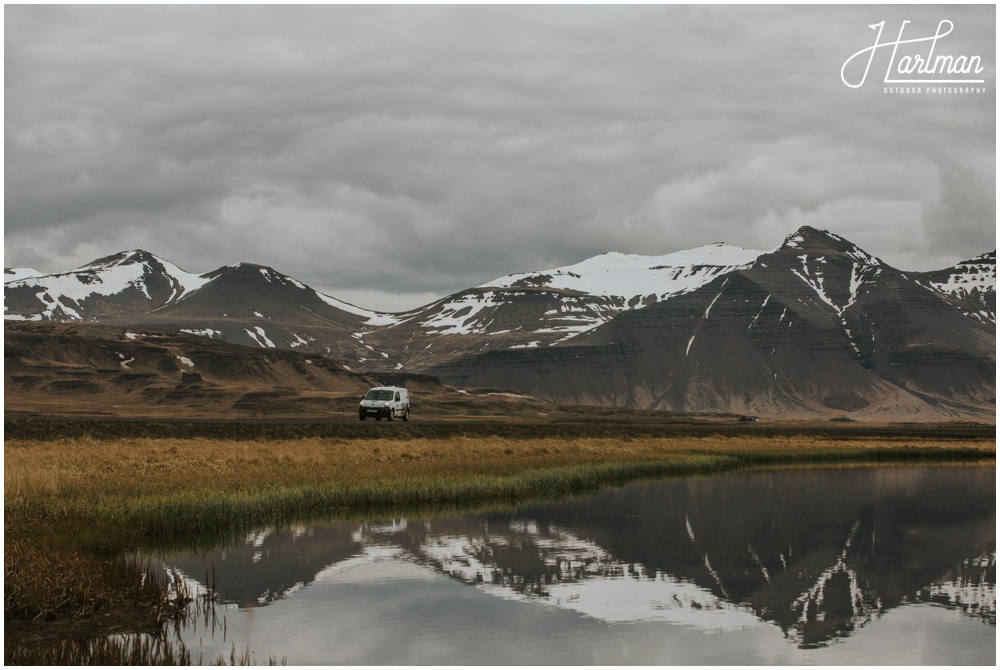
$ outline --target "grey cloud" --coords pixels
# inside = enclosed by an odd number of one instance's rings
[[[125,248],[141,246],[197,272],[240,260],[266,263],[339,296],[440,295],[514,272],[570,263],[609,250],[655,254],[719,241],[759,248],[772,248],[800,224],[826,226],[898,266],[928,270],[995,248],[995,8],[983,6],[947,8],[956,29],[954,48],[982,54],[991,93],[984,96],[908,98],[883,94],[879,85],[850,90],[838,80],[841,63],[870,39],[869,23],[911,19],[915,30],[932,30],[943,10],[935,7],[578,6],[498,7],[23,6],[6,8],[6,144],[5,263],[58,271]]]

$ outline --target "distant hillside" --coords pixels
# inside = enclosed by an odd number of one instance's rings
[[[64,415],[180,416],[333,416],[348,403],[353,413],[359,396],[374,383],[369,377],[345,371],[339,362],[316,356],[309,357],[286,351],[245,347],[181,333],[135,331],[111,326],[25,323],[5,327],[5,412]]]
[[[404,385],[410,390],[413,421],[446,421],[450,419],[555,419],[590,415],[586,409],[555,406],[529,396],[489,389],[461,390],[442,385],[437,379],[423,375],[396,373],[373,375],[349,371],[342,362],[308,353],[238,345],[184,333],[92,324],[64,324],[44,322],[14,322],[6,324],[4,335],[4,407],[6,416],[135,417],[174,419],[287,419],[357,421],[358,400],[371,387],[384,384]],[[599,416],[628,416],[628,410],[603,410]]]

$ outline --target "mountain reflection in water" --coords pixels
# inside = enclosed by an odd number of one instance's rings
[[[546,603],[610,623],[661,621],[722,632],[772,623],[800,648],[819,647],[850,634],[899,605],[921,602],[941,604],[995,627],[995,469],[991,467],[899,467],[767,472],[642,484],[558,503],[527,506],[511,512],[400,519],[383,523],[341,522],[257,533],[241,543],[197,556],[173,555],[162,559],[166,570],[191,579],[214,572],[222,599],[246,609],[266,605],[362,564],[390,559],[409,561],[502,598]]]

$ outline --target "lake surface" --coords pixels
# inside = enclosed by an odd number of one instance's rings
[[[258,663],[284,658],[290,664],[655,664],[996,664],[995,468],[991,466],[891,467],[760,472],[639,484],[557,503],[528,505],[513,511],[335,522],[263,531],[209,552],[161,556],[163,568],[176,577],[201,584],[214,571],[225,626],[191,626],[181,634],[196,660],[249,652]]]

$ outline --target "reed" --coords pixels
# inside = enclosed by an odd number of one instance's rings
[[[168,640],[168,627],[192,615],[191,604],[195,601],[184,584],[171,584],[153,574],[149,566],[132,555],[101,556],[84,552],[37,547],[23,541],[5,539],[4,565],[5,569],[5,621],[4,664],[25,665],[128,665],[190,664],[190,658],[183,644]],[[106,635],[114,631],[123,631],[115,635]]]
[[[159,635],[135,634],[82,638],[71,638],[36,640],[21,638],[5,639],[4,664],[52,666],[87,665],[119,666],[126,665],[192,665],[192,659],[186,647]]]
[[[156,629],[162,622],[182,616],[190,597],[181,597],[165,583],[153,578],[148,565],[143,565],[133,556],[120,555],[109,557],[32,545],[22,540],[5,540],[4,555],[4,608],[6,618],[38,622],[56,619],[61,616],[76,618],[90,617],[100,612],[131,609],[142,613],[142,620],[133,622],[149,629]]]

